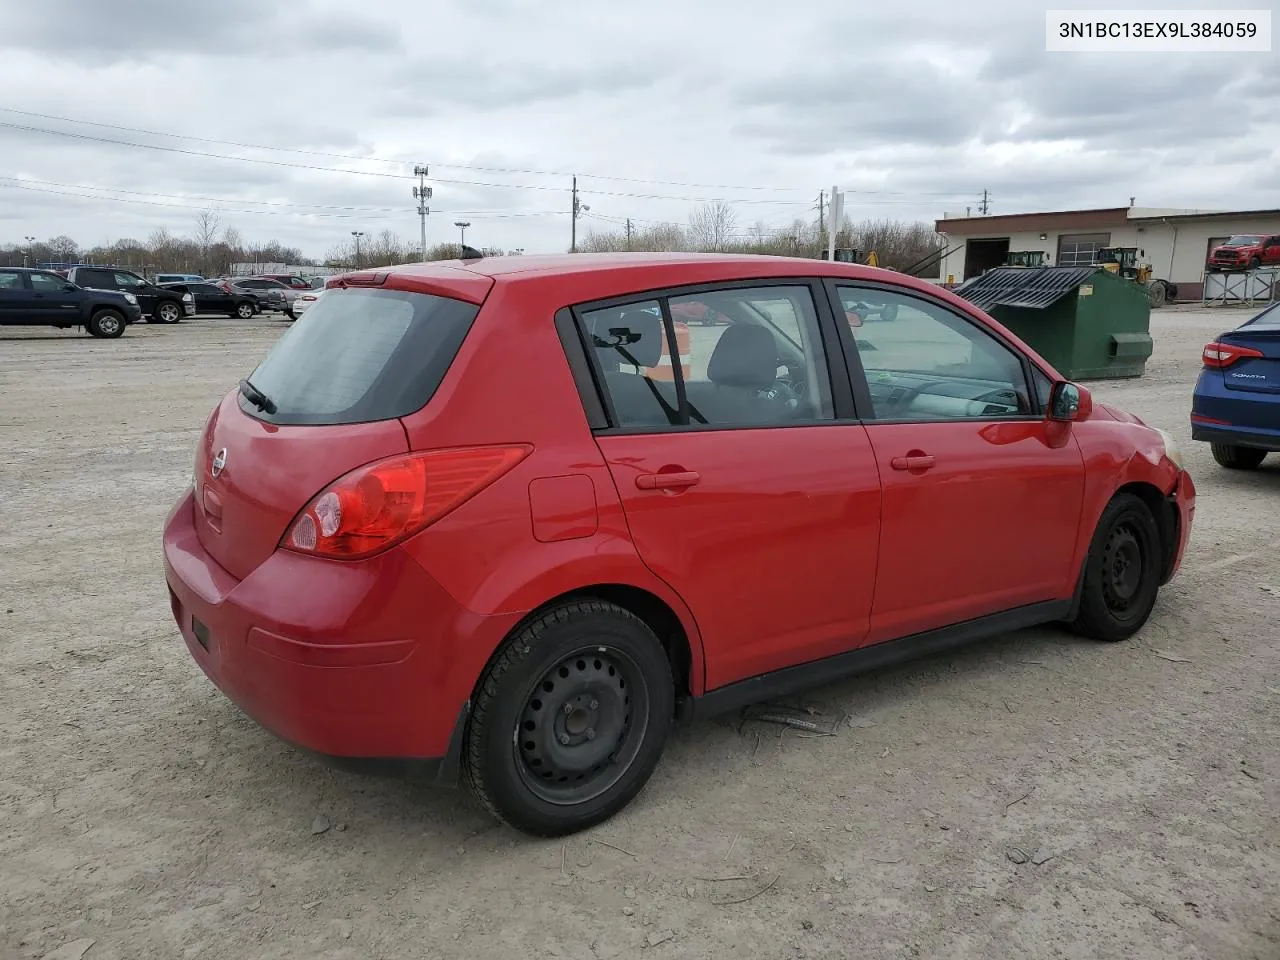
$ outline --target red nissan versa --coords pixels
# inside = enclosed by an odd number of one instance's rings
[[[274,733],[335,758],[413,762],[446,783],[462,772],[492,813],[530,834],[559,835],[600,822],[627,804],[650,778],[674,718],[727,709],[984,636],[1059,620],[1098,640],[1123,640],[1141,628],[1181,560],[1193,520],[1195,488],[1168,436],[1067,382],[1007,330],[957,296],[901,274],[850,264],[766,257],[632,254],[500,258],[417,265],[341,276],[211,415],[197,448],[193,484],[169,516],[162,544],[173,612],[192,656],[224,693]],[[690,328],[679,344],[672,316],[709,311],[727,322]],[[848,322],[865,301],[883,305],[877,323]]]

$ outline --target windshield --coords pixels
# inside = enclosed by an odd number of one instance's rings
[[[1223,246],[1230,247],[1242,247],[1253,246],[1259,244],[1263,238],[1260,236],[1250,235],[1232,236]]]
[[[389,290],[337,289],[318,299],[285,334],[249,378],[255,388],[267,396],[277,409],[269,416],[242,398],[240,407],[250,415],[277,424],[345,424],[391,419],[407,415],[425,406],[441,382],[479,309],[475,305],[443,297]]]

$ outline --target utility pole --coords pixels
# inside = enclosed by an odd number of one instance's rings
[[[984,189],[982,197],[980,208],[980,214],[985,215],[988,213],[989,205],[989,193],[987,189]]]
[[[632,220],[628,217],[626,220],[625,228],[626,234],[626,247],[627,251],[631,251],[632,247]]]
[[[360,269],[360,238],[364,236],[364,232],[360,231],[352,231],[351,234],[354,238],[355,250],[355,269]]]
[[[826,231],[825,222],[825,190],[821,191],[818,199],[819,221],[819,237],[822,238]]]
[[[843,215],[843,194],[839,193],[838,186],[833,186],[830,205],[830,221],[831,225],[828,235],[827,249],[828,253],[828,260],[834,262],[837,229]]]
[[[455,221],[454,225],[460,229],[460,246],[465,246],[465,230],[472,224],[469,222]]]
[[[571,252],[576,254],[576,227],[577,221],[582,214],[590,210],[589,206],[584,204],[580,204],[577,185],[577,179],[575,174],[572,181],[571,226]]]
[[[429,213],[427,202],[432,196],[432,188],[426,185],[425,179],[428,174],[428,167],[424,165],[414,167],[414,173],[419,179],[419,185],[413,188],[413,197],[419,201],[417,211],[420,218],[421,240],[421,258],[424,263],[427,259],[426,222],[426,218]]]

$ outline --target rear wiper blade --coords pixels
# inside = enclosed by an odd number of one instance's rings
[[[270,415],[277,413],[277,406],[268,396],[257,388],[247,378],[239,381],[239,393],[260,410]]]

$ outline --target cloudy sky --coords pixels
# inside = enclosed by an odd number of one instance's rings
[[[697,202],[720,197],[734,204],[740,229],[812,217],[819,190],[841,184],[852,216],[928,220],[975,205],[985,187],[994,213],[1127,204],[1234,209],[1280,207],[1280,66],[1276,54],[1046,54],[1044,6],[1026,2],[795,0],[660,0],[583,3],[572,0],[289,0],[62,0],[56,5],[0,0],[0,244],[66,233],[87,246],[164,227],[189,235],[198,210],[213,206],[249,240],[277,239],[319,257],[354,231],[392,229],[411,242],[419,237],[410,177],[415,162],[431,166],[430,243],[456,239],[455,220],[469,220],[468,242],[539,252],[568,248],[570,176],[576,172],[588,212],[579,230],[612,230],[624,220],[684,222]]]

